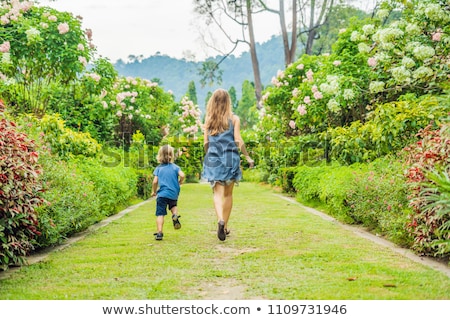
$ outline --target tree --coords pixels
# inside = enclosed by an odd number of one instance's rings
[[[200,81],[202,88],[206,86],[206,85],[211,86],[215,81],[219,83],[219,85],[222,81],[222,75],[223,71],[218,69],[218,66],[220,64],[211,59],[209,59],[202,63],[202,64],[199,70],[198,71],[201,78]]]
[[[242,83],[242,94],[235,112],[241,119],[241,125],[243,129],[250,128],[258,121],[258,114],[255,108],[256,104],[256,100],[254,94],[253,95],[254,89],[254,85],[249,81],[247,80]]]
[[[195,11],[207,18],[207,24],[215,23],[221,32],[233,45],[232,50],[225,55],[224,59],[234,51],[240,43],[245,43],[249,45],[255,84],[255,94],[258,107],[260,107],[262,85],[256,49],[256,45],[254,31],[253,16],[254,12],[257,8],[257,4],[253,4],[251,0],[238,0],[225,2],[221,0],[194,0],[195,7]],[[225,18],[227,22],[231,22],[240,26],[242,36],[239,38],[233,38],[229,31],[225,30],[222,18]],[[203,68],[203,76],[207,76],[210,81],[214,79],[214,73],[217,69],[221,61],[213,66],[210,61],[208,66]],[[206,81],[201,82],[206,84]]]
[[[291,36],[291,40],[289,44],[289,36],[286,23],[286,18],[285,11],[284,0],[279,0],[279,10],[274,9],[270,8],[266,5],[265,1],[259,0],[259,2],[264,9],[275,14],[279,15],[281,31],[283,41],[283,45],[285,57],[285,65],[287,66],[293,62],[294,62],[296,53],[297,45],[297,0],[292,0],[292,21],[290,34]]]
[[[233,111],[234,110],[237,108],[238,104],[236,92],[236,90],[234,86],[233,86],[228,90],[230,97]]]
[[[318,29],[327,22],[330,13],[334,5],[335,0],[300,0],[300,20],[301,30],[299,34],[300,36],[304,34],[306,35],[305,46],[305,54],[312,54],[312,50],[314,42],[318,37]],[[341,2],[343,0],[337,0]],[[300,39],[304,39],[304,37]]]
[[[332,9],[326,22],[322,26],[318,28],[318,39],[315,40],[313,44],[312,51],[313,54],[317,54],[330,53],[333,45],[338,39],[339,33],[344,31],[348,26],[352,18],[354,19],[363,20],[369,17],[369,14],[361,10],[351,6],[343,5],[335,5]]]
[[[190,101],[192,101],[196,106],[198,103],[197,98],[197,94],[195,84],[196,83],[192,80],[191,80],[188,85],[188,91],[186,95]]]

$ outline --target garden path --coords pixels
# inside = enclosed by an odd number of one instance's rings
[[[313,248],[306,242],[309,231],[317,242],[332,245],[333,232],[341,229],[372,242],[393,252],[409,259],[438,271],[450,278],[450,269],[448,265],[426,257],[419,257],[409,250],[397,246],[360,228],[343,224],[322,212],[302,205],[292,198],[273,190],[268,190],[268,187],[250,183],[242,183],[235,190],[235,200],[231,222],[232,235],[224,242],[217,241],[215,234],[214,215],[209,187],[201,184],[192,184],[183,186],[179,204],[181,212],[185,212],[182,216],[184,234],[170,229],[169,223],[164,227],[169,229],[163,243],[172,248],[173,241],[198,242],[208,242],[198,244],[193,253],[199,250],[206,250],[219,253],[202,258],[207,266],[218,266],[216,271],[221,273],[215,277],[209,277],[190,289],[189,295],[208,300],[233,300],[250,299],[246,293],[248,287],[242,279],[225,275],[232,273],[228,268],[233,266],[233,259],[261,254],[260,252],[273,250],[274,254],[287,252],[286,260],[298,249],[291,243],[301,241],[299,251],[306,249],[303,254],[305,259],[312,259],[311,264],[315,261]],[[148,220],[153,216],[154,206],[153,198],[130,207],[93,226],[86,231],[76,235],[59,246],[29,257],[29,263],[34,264],[47,260],[53,251],[60,251],[77,242],[91,242],[91,238],[84,239],[98,230],[105,234],[109,232],[106,226],[116,221],[122,224],[121,228],[125,228],[127,224],[134,223],[143,225],[141,221],[131,221],[136,218]],[[160,243],[153,240],[150,231],[144,231],[147,243],[147,249],[156,250]],[[327,239],[316,238],[324,235],[308,230],[325,227],[332,229]],[[272,228],[291,228],[297,214],[302,216],[298,221],[304,225],[280,232],[274,232]],[[280,235],[287,238],[275,245],[258,242],[251,238],[263,235],[263,241],[278,242]],[[11,277],[19,268],[13,268],[8,271],[0,273],[0,280]],[[206,234],[198,235],[199,230],[205,230],[205,224],[208,230]],[[401,268],[407,263],[392,261]],[[318,252],[318,264],[323,257],[323,252]],[[345,249],[344,258],[353,251]],[[266,297],[251,296],[251,299],[263,299]],[[339,233],[335,237],[342,237],[349,233]],[[227,279],[227,285],[223,287],[223,276]],[[353,246],[351,239],[344,246]],[[259,215],[269,205],[269,211]],[[102,247],[101,243],[94,245],[95,249]],[[58,263],[58,258],[52,257],[53,263]],[[286,244],[285,248],[275,247]],[[131,239],[134,235],[125,235]],[[198,241],[194,241],[197,237],[202,237]],[[258,196],[265,197],[259,201]],[[297,272],[294,270],[286,270],[290,272]],[[386,252],[382,248],[379,252]],[[113,245],[104,243],[104,246]],[[201,252],[199,258],[205,253]]]

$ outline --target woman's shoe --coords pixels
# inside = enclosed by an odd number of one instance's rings
[[[226,234],[224,226],[225,224],[223,220],[220,220],[218,223],[218,229],[217,233],[219,240],[224,241],[225,241],[226,237]]]

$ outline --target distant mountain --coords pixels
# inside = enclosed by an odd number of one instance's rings
[[[221,85],[215,83],[214,88],[210,87],[201,87],[198,70],[201,66],[202,62],[194,62],[183,59],[177,59],[164,55],[154,55],[139,61],[127,62],[120,60],[115,63],[115,67],[119,74],[123,76],[127,76],[138,77],[151,80],[156,78],[160,80],[165,90],[172,90],[178,102],[188,90],[188,84],[192,79],[195,83],[199,107],[205,111],[205,101],[208,91],[212,91],[219,86],[223,88],[228,89],[234,86],[236,90],[238,99],[240,99],[242,83],[246,80],[253,81],[253,73],[250,54],[248,51],[243,53],[238,57],[231,55],[220,64],[220,68],[223,72]],[[277,71],[284,69],[284,57],[283,46],[281,36],[274,36],[269,40],[261,44],[258,43],[256,49],[257,52],[263,86],[269,85],[272,77],[276,75]],[[221,60],[222,56],[213,57],[217,62]]]

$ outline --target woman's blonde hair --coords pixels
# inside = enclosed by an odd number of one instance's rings
[[[214,91],[207,104],[205,123],[205,128],[206,132],[210,135],[216,135],[225,131],[229,128],[229,121],[232,117],[231,99],[227,91],[223,89],[218,89]]]
[[[163,145],[159,150],[157,156],[157,161],[162,164],[174,163],[174,148],[169,145]]]

